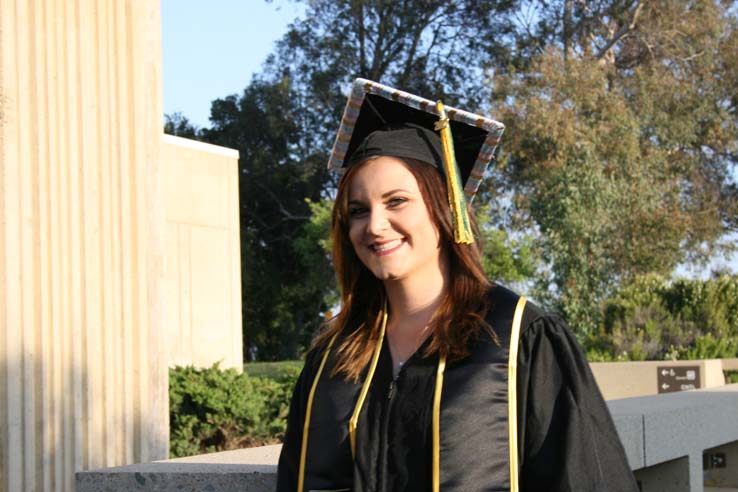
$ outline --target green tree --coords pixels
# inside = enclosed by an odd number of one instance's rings
[[[304,19],[296,21],[278,45],[276,53],[266,64],[268,74],[281,77],[287,72],[294,77],[296,86],[306,100],[306,109],[315,108],[314,122],[313,131],[326,132],[330,140],[333,136],[338,117],[345,104],[345,91],[354,77],[363,77],[416,93],[443,97],[448,104],[462,103],[486,104],[490,89],[485,83],[485,70],[506,51],[505,36],[513,31],[508,18],[515,13],[516,1],[442,0],[313,0],[306,2],[308,6]]]
[[[536,275],[536,266],[531,236],[518,234],[517,238],[513,236],[495,221],[500,216],[500,212],[493,212],[492,206],[488,203],[478,207],[476,211],[476,218],[480,231],[480,239],[483,268],[487,276],[494,281],[511,286],[522,287]]]
[[[315,264],[305,261],[305,257],[318,258],[322,252],[316,241],[311,247],[301,240],[304,225],[312,215],[306,199],[319,200],[323,191],[327,173],[323,154],[312,155],[301,142],[303,135],[295,102],[298,98],[287,80],[267,81],[256,78],[239,97],[233,95],[213,102],[211,113],[212,128],[202,130],[203,139],[213,143],[239,149],[239,167],[244,337],[246,354],[265,360],[293,358],[306,346],[321,320],[321,314],[326,308],[324,297],[325,282],[312,281],[329,268],[327,260]]]
[[[738,101],[736,97],[738,32],[728,4],[709,1],[688,2],[678,0],[655,2],[547,2],[545,12],[561,12],[541,19],[535,40],[536,54],[527,61],[524,72],[514,66],[496,78],[495,97],[508,126],[504,157],[500,160],[498,187],[516,191],[513,200],[518,227],[527,226],[538,233],[537,242],[551,275],[542,281],[542,292],[553,282],[558,306],[582,333],[592,333],[599,320],[598,302],[644,272],[668,274],[684,259],[701,260],[732,246],[720,243],[723,235],[738,228],[738,192],[733,174],[738,157]]]
[[[193,124],[180,112],[176,112],[172,114],[165,114],[164,133],[172,135],[196,140],[200,140],[200,128]]]
[[[333,199],[327,198],[316,201],[306,200],[310,211],[310,219],[303,224],[300,236],[295,243],[295,249],[302,263],[311,274],[304,281],[322,286],[325,304],[331,309],[338,305],[340,297],[331,263],[332,244],[330,235],[331,231],[333,203]]]

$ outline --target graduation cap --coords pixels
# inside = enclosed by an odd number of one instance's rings
[[[347,167],[368,157],[382,155],[417,159],[437,166],[446,178],[456,243],[473,243],[466,207],[466,200],[471,201],[476,193],[504,130],[504,125],[500,122],[451,107],[444,108],[441,101],[435,102],[365,79],[358,78],[354,81],[328,165],[329,169],[342,173]]]

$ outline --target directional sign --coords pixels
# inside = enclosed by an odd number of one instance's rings
[[[700,366],[673,366],[657,366],[657,375],[658,393],[665,393],[682,391],[696,389],[701,387],[700,380]]]

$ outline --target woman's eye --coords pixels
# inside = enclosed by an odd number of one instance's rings
[[[400,205],[406,202],[408,200],[405,198],[396,197],[398,198],[393,198],[388,201],[388,205],[391,207],[395,207]]]
[[[365,211],[368,210],[364,207],[351,207],[348,209],[348,213],[350,217],[355,217],[367,212]]]

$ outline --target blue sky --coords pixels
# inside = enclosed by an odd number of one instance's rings
[[[261,65],[272,50],[275,42],[285,33],[289,24],[303,12],[303,7],[287,0],[274,0],[268,4],[265,0],[212,0],[205,2],[198,0],[161,0],[164,114],[181,112],[192,122],[199,126],[209,126],[210,103],[214,99],[241,92],[248,84],[253,74],[260,71]]]

